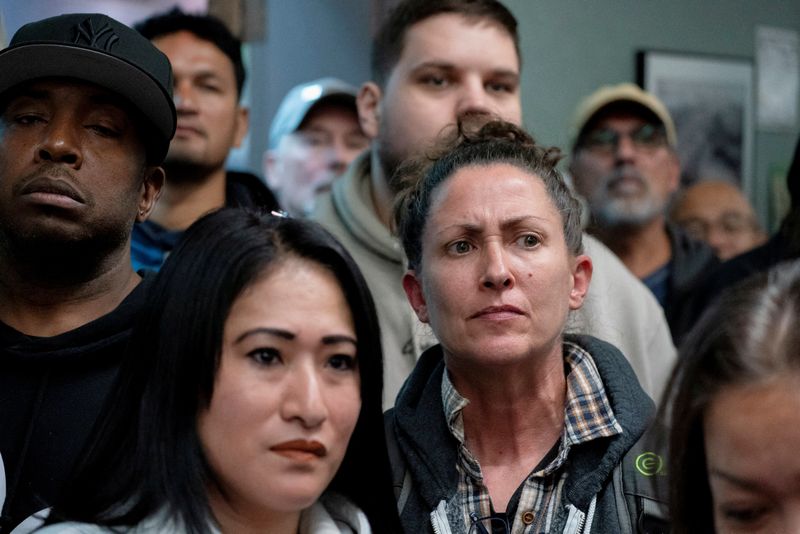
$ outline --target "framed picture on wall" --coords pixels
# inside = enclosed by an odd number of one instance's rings
[[[753,141],[753,65],[751,59],[660,51],[640,51],[637,55],[637,70],[638,82],[642,87],[658,96],[668,108],[676,125],[678,140],[678,150],[682,167],[682,181],[684,185],[707,179],[722,179],[736,183],[752,197],[753,191],[752,167]]]

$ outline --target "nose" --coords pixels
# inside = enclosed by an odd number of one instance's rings
[[[179,113],[196,112],[194,93],[188,81],[184,80],[174,82],[173,91],[173,99],[176,109]]]
[[[346,169],[350,161],[349,154],[350,152],[345,145],[343,140],[335,139],[328,151],[328,166],[331,171],[337,175],[342,174]]]
[[[615,150],[615,155],[618,162],[629,162],[633,160],[636,153],[636,148],[630,135],[625,133],[619,133],[619,135]]]
[[[484,114],[491,115],[493,112],[490,104],[490,100],[482,79],[474,76],[463,81],[459,95],[457,114],[459,116],[474,114]]]
[[[706,240],[716,254],[720,257],[729,253],[731,246],[729,237],[722,228],[715,224],[710,224],[706,236]]]
[[[482,286],[488,289],[511,289],[514,285],[514,278],[512,273],[508,266],[508,261],[505,251],[500,243],[492,243],[484,248],[483,257],[484,264],[480,282]]]
[[[75,168],[80,168],[82,161],[82,156],[79,138],[81,134],[69,119],[64,119],[54,118],[49,124],[46,130],[43,138],[37,150],[37,158],[41,161],[47,161],[57,163],[63,163],[71,166]]]
[[[317,427],[323,423],[327,417],[327,409],[322,391],[321,379],[313,363],[301,363],[287,370],[289,375],[287,385],[284,392],[281,408],[281,414],[284,420],[292,422],[298,422],[305,428],[311,429]]]

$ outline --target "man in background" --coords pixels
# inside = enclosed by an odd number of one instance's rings
[[[289,91],[281,103],[272,122],[269,137],[269,147],[264,156],[265,177],[270,188],[275,192],[283,209],[293,216],[307,216],[312,212],[317,194],[329,190],[334,179],[341,175],[354,158],[368,147],[369,142],[359,125],[356,104],[357,88],[335,78],[323,78],[296,86]]]
[[[709,246],[689,238],[682,230],[666,223],[666,212],[669,201],[679,184],[680,164],[675,150],[677,141],[673,122],[665,106],[654,96],[629,83],[601,88],[583,101],[578,108],[574,122],[574,140],[570,168],[576,190],[588,201],[591,219],[589,230],[614,252],[622,261],[652,292],[663,307],[676,345],[682,335],[691,325],[684,322],[684,309],[697,283],[718,261]]]
[[[707,284],[703,285],[693,300],[691,318],[699,318],[705,309],[721,294],[728,288],[759,272],[764,272],[782,262],[796,261],[800,260],[800,138],[795,146],[792,162],[786,177],[791,202],[789,211],[782,220],[779,228],[764,244],[722,263],[709,274]]]
[[[104,15],[70,14],[31,23],[20,28],[7,48],[0,52],[0,253],[0,455],[5,468],[5,494],[0,531],[6,533],[31,514],[47,507],[57,496],[108,397],[123,359],[133,324],[144,305],[148,284],[132,268],[129,252],[133,222],[143,222],[152,211],[165,179],[161,165],[176,127],[169,60],[137,32]]]
[[[739,188],[731,182],[720,180],[702,180],[690,186],[677,194],[670,211],[670,220],[685,231],[690,237],[707,243],[721,260],[725,261],[764,243],[767,237],[760,224],[752,206]]]
[[[520,63],[516,19],[500,2],[488,0],[467,3],[459,0],[405,0],[379,30],[372,51],[372,80],[362,86],[358,98],[359,114],[363,130],[371,140],[370,150],[358,157],[328,193],[319,197],[314,217],[339,238],[359,264],[374,295],[378,310],[384,353],[385,406],[392,406],[396,395],[423,350],[436,341],[418,321],[406,299],[401,280],[407,265],[399,244],[388,228],[396,186],[391,179],[395,169],[404,159],[420,154],[434,145],[441,133],[465,116],[496,117],[518,124],[523,122],[519,89]],[[590,333],[616,344],[630,360],[645,389],[653,396],[659,396],[676,354],[661,310],[648,292],[607,249],[595,240],[586,239],[587,250],[595,265],[592,287],[583,308],[573,316],[575,330]]]
[[[133,228],[132,257],[135,269],[158,270],[187,227],[204,214],[225,206],[236,206],[271,209],[278,209],[274,196],[258,177],[246,173],[225,171],[225,161],[231,149],[240,145],[248,130],[248,110],[239,103],[246,74],[241,57],[241,44],[219,20],[211,16],[186,14],[175,10],[150,18],[137,25],[137,29],[168,57],[174,73],[174,98],[178,116],[177,129],[164,163],[167,177],[163,195],[150,220]]]

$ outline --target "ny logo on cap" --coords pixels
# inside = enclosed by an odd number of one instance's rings
[[[119,37],[110,26],[107,21],[99,30],[95,31],[91,19],[88,18],[76,26],[76,37],[74,41],[75,44],[84,44],[90,47],[100,49],[104,51],[108,51],[119,41]]]

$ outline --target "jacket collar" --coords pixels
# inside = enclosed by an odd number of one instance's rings
[[[457,442],[448,431],[441,399],[441,381],[444,365],[441,346],[437,345],[424,352],[401,391],[389,420],[394,422],[398,444],[415,479],[429,481],[419,487],[420,495],[429,506],[435,507],[440,500],[448,498],[457,485],[457,473],[454,467],[457,460]],[[592,357],[599,372],[612,409],[623,430],[622,434],[596,440],[574,447],[570,454],[570,472],[564,490],[568,500],[583,510],[587,509],[592,497],[600,490],[622,458],[649,426],[655,410],[653,402],[642,389],[629,363],[615,347],[601,340],[585,335],[565,334],[564,338],[584,348]]]

